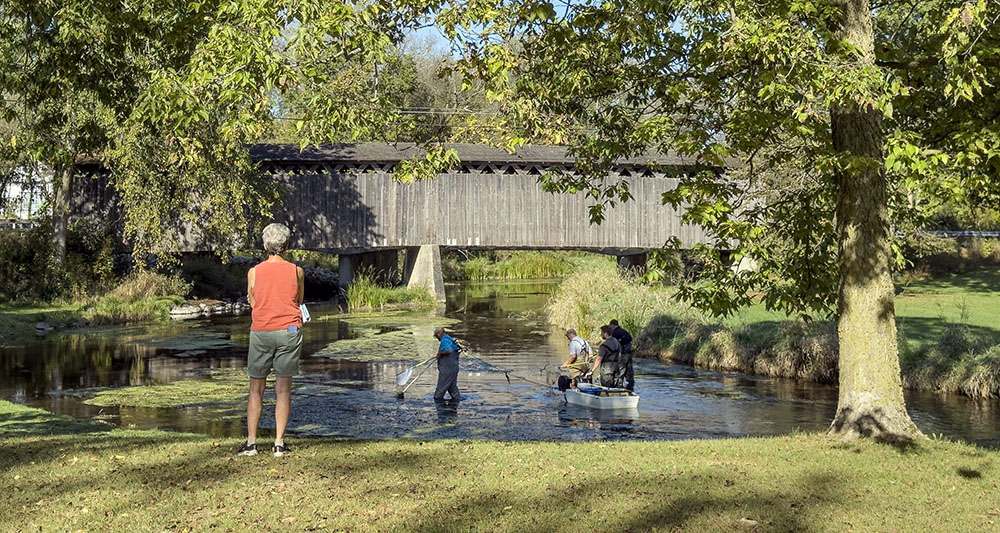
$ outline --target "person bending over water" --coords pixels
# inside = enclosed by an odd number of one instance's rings
[[[247,365],[247,372],[250,378],[250,388],[247,403],[247,441],[236,453],[246,456],[256,455],[256,435],[262,410],[262,399],[268,375],[273,368],[276,375],[275,388],[276,397],[275,416],[276,430],[273,454],[278,458],[291,450],[283,440],[290,413],[292,377],[298,374],[302,342],[302,316],[300,308],[304,295],[304,274],[301,268],[285,260],[281,255],[287,250],[290,239],[290,231],[284,224],[272,223],[263,230],[263,246],[269,258],[248,271],[248,302],[252,309],[252,318]]]

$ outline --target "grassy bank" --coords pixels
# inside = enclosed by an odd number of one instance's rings
[[[579,274],[565,280],[549,308],[551,321],[559,327],[574,327],[596,341],[596,327],[612,318],[616,318],[634,334],[636,354],[717,370],[835,383],[837,379],[837,339],[833,322],[821,320],[806,324],[755,306],[725,320],[713,320],[674,300],[670,288],[645,286],[613,276]],[[976,397],[1000,396],[1000,336],[993,309],[1000,297],[1000,269],[988,269],[914,282],[901,288],[896,305],[904,386],[916,389],[956,392]]]
[[[427,309],[434,308],[437,304],[433,294],[426,288],[390,287],[377,282],[372,276],[363,273],[354,277],[347,289],[345,294],[349,309],[353,311],[370,310],[380,311],[389,308],[404,308]]]
[[[456,252],[446,254],[442,256],[443,277],[448,281],[506,279],[545,279],[565,277],[577,272],[611,268],[615,265],[613,256],[608,256],[578,252],[540,251],[497,251],[473,253],[466,255]]]
[[[0,512],[0,530],[69,530],[142,530],[403,531],[564,531],[580,529],[610,531],[848,531],[978,531],[995,529],[1000,512],[993,497],[1000,453],[943,441],[925,440],[904,450],[868,442],[840,443],[819,435],[673,442],[515,443],[484,441],[400,441],[366,442],[323,439],[296,439],[292,456],[233,457],[238,440],[154,431],[109,430],[105,425],[57,417],[45,412],[0,401],[0,464],[6,501]]]
[[[168,320],[170,308],[184,302],[182,295],[189,293],[190,285],[179,278],[154,273],[144,272],[127,277],[115,288],[98,297],[43,303],[8,305],[0,306],[0,344],[11,344],[26,336],[34,335],[36,322],[44,322],[54,327],[84,323],[107,324]]]

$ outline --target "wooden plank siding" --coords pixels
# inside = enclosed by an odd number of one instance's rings
[[[608,209],[603,224],[589,224],[589,208],[593,202],[582,193],[545,193],[534,175],[448,173],[433,179],[410,184],[397,183],[388,172],[363,173],[301,173],[273,175],[289,190],[286,202],[275,218],[289,223],[293,230],[296,248],[346,252],[436,244],[449,247],[479,249],[575,249],[620,251],[656,249],[676,235],[686,247],[703,241],[704,237],[697,228],[681,227],[679,213],[661,203],[661,194],[677,186],[677,178],[629,178],[633,200]]]

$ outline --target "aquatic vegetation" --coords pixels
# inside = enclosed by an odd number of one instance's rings
[[[323,357],[348,359],[356,361],[408,361],[428,358],[435,353],[438,342],[433,337],[433,326],[416,326],[382,333],[365,335],[358,338],[337,340],[312,354],[313,357]]]
[[[242,383],[230,379],[216,380],[184,380],[162,385],[126,387],[101,391],[92,398],[85,400],[86,404],[100,406],[119,406],[169,408],[195,405],[239,403],[246,400],[248,388],[247,381],[245,377]]]
[[[345,293],[349,309],[354,310],[370,309],[375,310],[384,310],[387,306],[400,305],[408,305],[418,309],[433,309],[438,304],[428,288],[389,287],[381,284],[370,275],[366,273],[360,273],[352,280]]]
[[[496,251],[470,254],[466,256],[455,254],[447,254],[442,257],[442,268],[445,279],[449,281],[466,280],[514,279],[541,279],[566,277],[575,272],[599,270],[613,270],[615,266],[614,260],[608,256],[578,252],[548,251]]]
[[[460,322],[458,319],[451,318],[438,315],[408,311],[397,310],[378,313],[354,313],[335,315],[325,315],[319,320],[339,320],[347,323],[352,326],[385,327],[396,327],[430,325],[439,325],[445,327]]]

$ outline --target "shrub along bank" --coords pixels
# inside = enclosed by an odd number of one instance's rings
[[[838,382],[838,350],[835,324],[827,319],[805,323],[755,307],[726,320],[713,320],[675,300],[669,287],[650,287],[622,277],[583,272],[565,279],[549,306],[550,322],[560,327],[573,327],[595,342],[598,327],[612,318],[618,318],[623,327],[633,332],[636,354],[715,370],[800,379],[824,383]],[[994,268],[909,284],[896,300],[903,383],[908,388],[959,393],[975,397],[1000,397],[1000,330],[996,329],[993,309],[1000,298],[1000,272]]]
[[[923,438],[904,449],[865,441],[844,443],[819,435],[708,440],[580,443],[534,442],[301,439],[292,442],[293,453],[282,458],[233,456],[241,441],[170,432],[124,430],[0,401],[0,470],[3,474],[4,506],[0,508],[0,531],[98,530],[355,531],[560,531],[581,529],[615,531],[995,531],[1000,514],[994,494],[1000,453],[961,444]],[[589,456],[614,460],[579,461]]]

